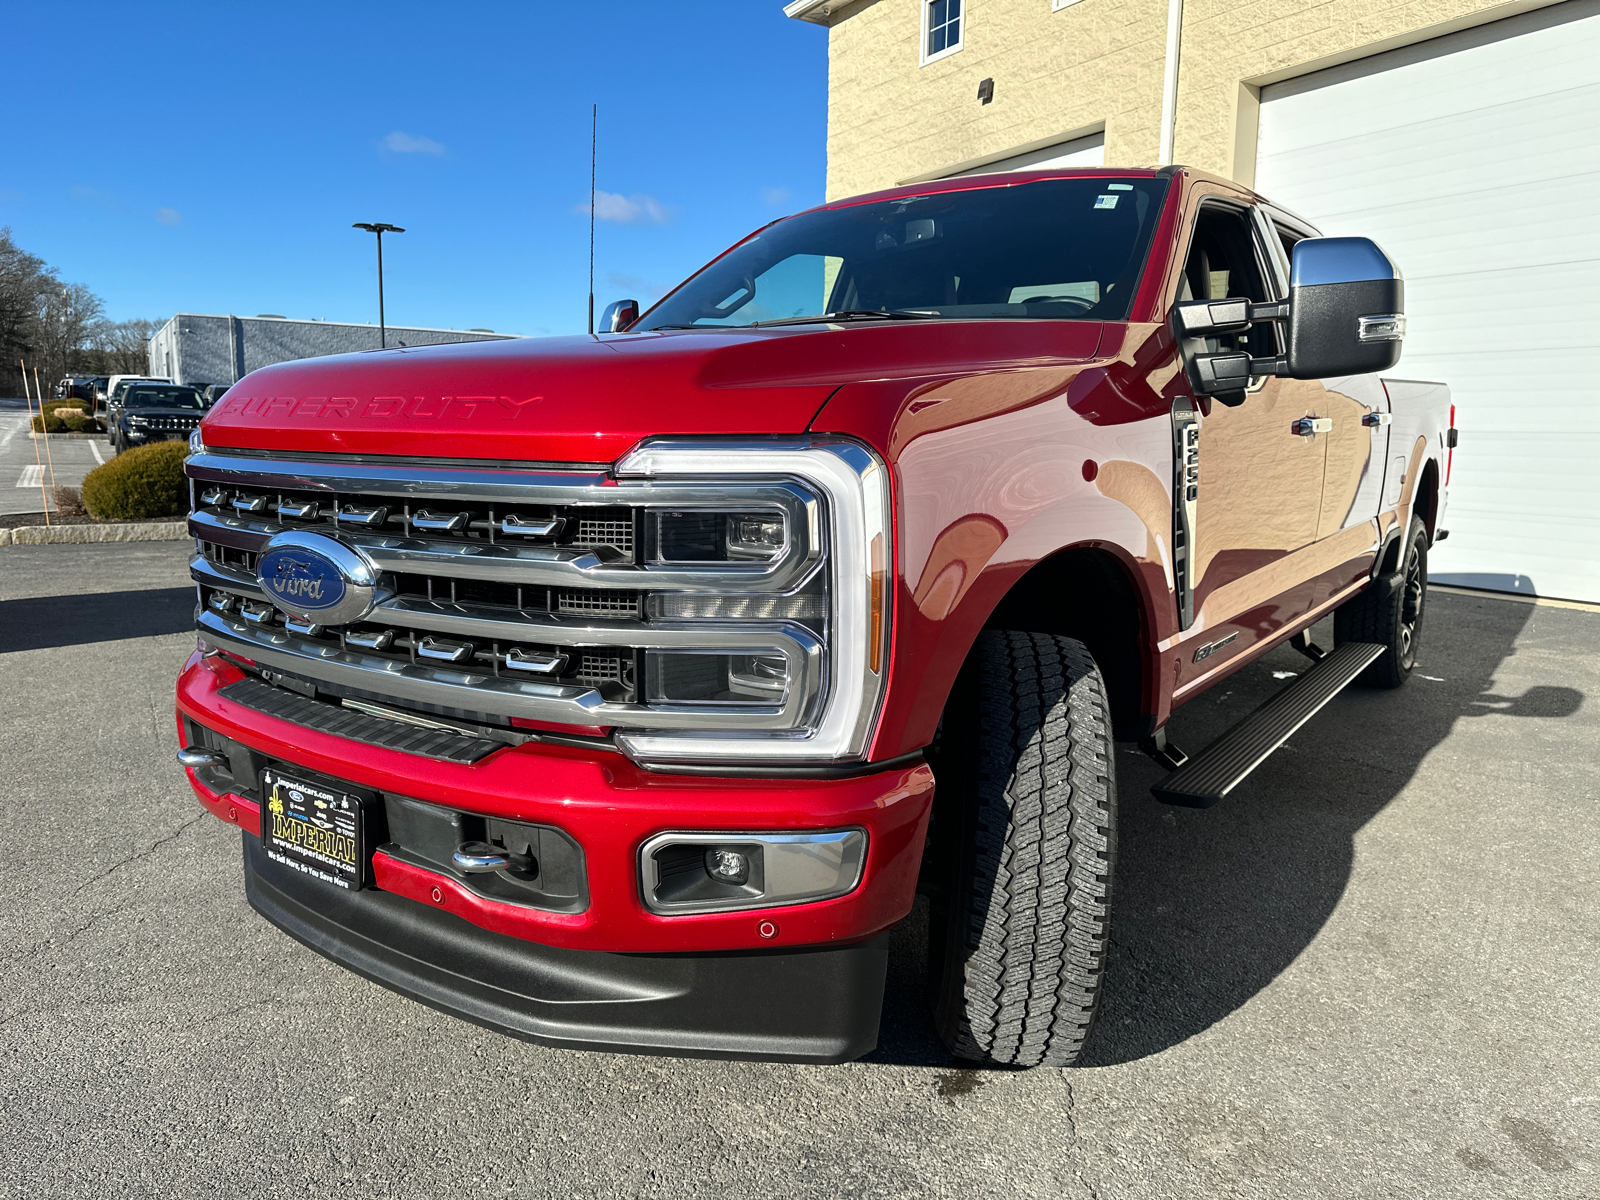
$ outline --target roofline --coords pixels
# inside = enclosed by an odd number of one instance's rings
[[[853,0],[792,0],[784,6],[784,13],[786,17],[823,25],[827,25],[834,9],[843,7]]]
[[[1169,178],[1186,168],[1167,167],[1099,168],[1082,167],[1007,171],[1000,171],[977,175],[967,175],[903,185],[830,201],[806,211],[851,207],[862,204],[939,193],[1013,186],[1050,179],[1085,178]]]
[[[232,314],[211,314],[191,312],[177,312],[162,325],[161,329],[182,317],[201,317],[209,319],[226,319],[276,321],[325,327],[342,327],[379,330],[379,326],[363,323],[344,321],[326,321],[281,317]],[[384,329],[391,331],[442,333],[467,333],[480,338],[511,339],[526,335],[465,329],[384,325]]]

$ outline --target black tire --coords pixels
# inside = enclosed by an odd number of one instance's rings
[[[1116,795],[1111,720],[1104,682],[1088,650],[1076,640],[1037,633],[985,631],[968,660],[933,754],[941,797],[932,847],[933,891],[930,955],[934,1016],[941,1037],[955,1058],[992,1066],[1071,1066],[1082,1054],[1093,1023],[1108,953],[1109,911],[1115,850]]]
[[[1426,606],[1428,536],[1422,520],[1413,517],[1399,552],[1396,569],[1377,578],[1368,589],[1339,608],[1335,614],[1335,641],[1339,646],[1353,641],[1385,645],[1387,651],[1354,681],[1368,687],[1394,689],[1405,683],[1416,664]]]

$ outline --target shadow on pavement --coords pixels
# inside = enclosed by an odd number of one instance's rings
[[[195,590],[191,587],[177,588],[29,598],[0,601],[0,653],[163,635],[194,628]]]
[[[1081,1065],[1104,1066],[1133,1061],[1173,1047],[1225,1018],[1255,996],[1295,960],[1327,922],[1350,880],[1356,833],[1407,785],[1426,756],[1450,735],[1458,719],[1488,716],[1564,718],[1577,712],[1585,696],[1572,688],[1540,684],[1513,698],[1492,691],[1494,676],[1533,611],[1532,605],[1433,593],[1419,668],[1407,685],[1391,692],[1349,688],[1218,806],[1206,811],[1167,808],[1148,792],[1163,772],[1137,751],[1119,752],[1119,840],[1110,961],[1099,1018]],[[927,910],[920,898],[916,910],[893,934],[880,1047],[864,1061],[946,1067],[952,1061],[936,1036],[925,998]],[[1173,741],[1191,750],[1202,749],[1285,683],[1277,674],[1306,669],[1306,659],[1280,648],[1177,711],[1169,727]],[[1331,646],[1331,629],[1322,627],[1316,640]]]

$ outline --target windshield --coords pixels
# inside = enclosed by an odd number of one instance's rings
[[[679,327],[733,327],[839,319],[927,318],[1126,319],[1167,184],[1164,179],[1089,177],[1044,180],[1031,183],[934,194],[811,212],[777,222],[699,273],[650,312],[632,331]]]
[[[128,408],[149,408],[154,407],[204,410],[205,405],[198,391],[192,387],[178,386],[161,387],[135,386],[126,391],[123,404]]]

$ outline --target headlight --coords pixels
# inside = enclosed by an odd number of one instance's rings
[[[204,453],[205,449],[201,430],[198,425],[188,434],[188,451],[190,456]]]
[[[127,419],[129,425],[133,427],[140,428],[147,427],[150,423],[148,418],[136,415],[130,415]]]
[[[616,742],[630,756],[646,762],[760,761],[810,764],[863,757],[883,690],[889,612],[890,491],[886,468],[872,452],[855,442],[820,438],[738,443],[664,439],[646,443],[625,456],[615,470],[620,479],[645,479],[695,503],[653,510],[648,568],[681,580],[702,570],[705,584],[650,596],[649,619],[705,622],[708,645],[652,649],[645,656],[645,704],[664,717],[662,729],[618,729]],[[735,727],[718,729],[719,721],[744,714]],[[771,712],[763,728],[751,727],[754,715]]]

